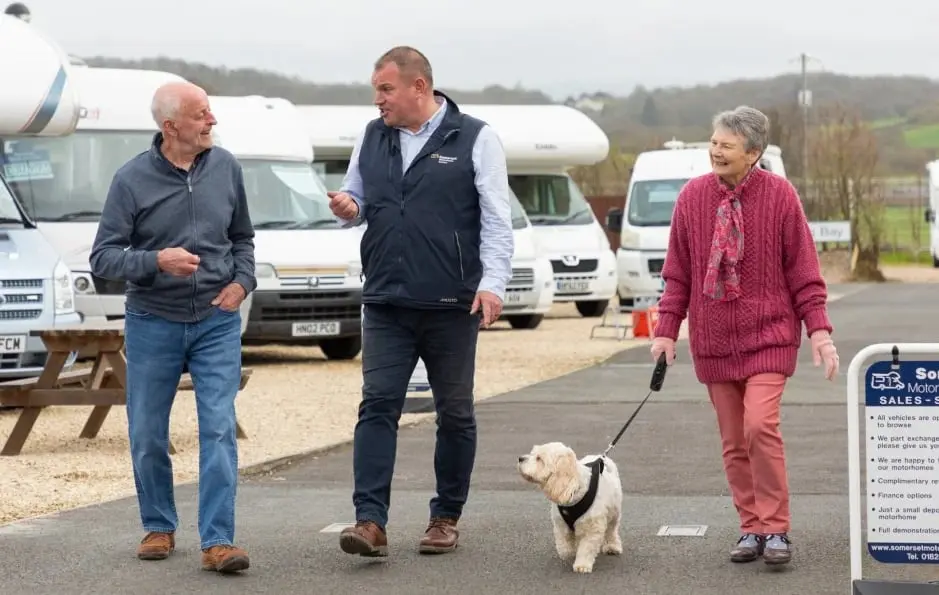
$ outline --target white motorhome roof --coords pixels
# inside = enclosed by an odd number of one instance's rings
[[[0,61],[0,79],[3,89],[0,95],[0,135],[62,136],[74,132],[79,118],[80,106],[79,97],[74,80],[75,68],[71,66],[68,54],[60,47],[34,26],[18,18],[3,14],[0,18],[0,55],[9,58]]]
[[[82,116],[79,122],[79,129],[100,130],[111,130],[156,131],[158,125],[153,121],[150,109],[153,96],[157,89],[165,83],[186,81],[183,77],[172,73],[148,70],[84,67],[77,67],[73,70],[78,83],[82,108]]]
[[[313,161],[314,151],[295,106],[283,98],[266,98],[258,96],[235,97],[223,96],[209,96],[210,107],[218,122],[214,129],[216,142],[240,159],[271,159],[299,161],[309,163]]]
[[[318,158],[327,158],[348,159],[352,152],[356,139],[369,121],[378,117],[380,112],[374,106],[330,105],[298,105],[297,108]]]
[[[689,179],[712,171],[708,150],[703,148],[694,148],[681,150],[665,149],[641,152],[637,157],[633,167],[631,181],[674,179]]]
[[[601,128],[586,115],[571,107],[560,105],[500,105],[466,104],[459,107],[462,111],[486,122],[497,132],[505,148],[507,160],[511,165],[528,165],[541,167],[587,165],[594,164],[606,158],[609,151],[609,140]],[[355,140],[368,122],[378,116],[376,108],[369,106],[306,106],[298,106],[318,156],[322,157],[349,158]]]

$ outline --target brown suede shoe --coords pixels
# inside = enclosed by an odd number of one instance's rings
[[[141,541],[137,549],[137,557],[142,560],[164,560],[174,551],[175,547],[174,533],[156,532],[148,532]]]
[[[432,517],[423,537],[420,542],[418,551],[422,554],[439,554],[451,552],[458,546],[459,532],[457,528],[457,519],[442,518]]]
[[[240,548],[229,545],[216,545],[202,551],[202,570],[213,571],[224,573],[229,573],[241,571],[250,567],[249,558],[247,552]]]
[[[388,555],[387,537],[385,531],[372,521],[361,521],[356,523],[354,527],[345,527],[340,534],[340,547],[345,553],[356,554],[366,557],[383,557]]]

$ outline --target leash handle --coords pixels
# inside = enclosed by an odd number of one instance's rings
[[[654,392],[660,391],[663,386],[668,366],[667,361],[666,354],[663,352],[659,357],[653,372],[650,384],[650,390]]]

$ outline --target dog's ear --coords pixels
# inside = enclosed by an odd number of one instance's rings
[[[554,461],[554,469],[543,487],[548,498],[553,502],[559,504],[569,504],[580,485],[580,475],[575,454],[572,450],[568,449],[558,454]]]

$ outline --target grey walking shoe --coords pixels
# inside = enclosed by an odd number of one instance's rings
[[[751,562],[757,559],[763,553],[764,545],[764,540],[762,536],[750,533],[745,533],[739,539],[735,546],[731,551],[730,557],[732,562],[739,563]]]
[[[787,534],[772,534],[766,536],[763,555],[764,563],[768,565],[781,565],[789,563],[791,559],[791,543]]]

